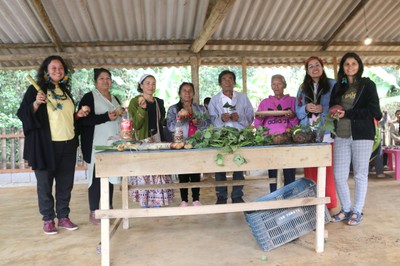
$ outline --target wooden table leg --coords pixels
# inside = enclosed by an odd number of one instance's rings
[[[110,265],[110,219],[108,218],[102,218],[101,221],[101,263],[103,266]],[[104,210],[109,210],[109,179],[107,178],[101,178],[101,209]]]
[[[284,180],[283,169],[277,169],[276,185],[277,189],[279,189],[283,187],[284,185]]]
[[[124,176],[123,178],[122,176],[122,209],[127,210],[129,206],[128,187],[128,177]],[[123,218],[123,229],[129,229],[129,219],[127,218]]]
[[[324,251],[324,227],[325,221],[324,223],[325,211],[325,204],[319,204],[317,205],[316,206],[316,235],[315,250],[319,253]],[[318,167],[318,173],[317,171],[318,176],[317,181],[317,196],[318,198],[323,197],[325,197],[326,181],[326,167]]]

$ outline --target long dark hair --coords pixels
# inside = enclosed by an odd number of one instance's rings
[[[330,85],[324,69],[324,64],[322,59],[318,57],[314,56],[310,56],[305,62],[305,66],[304,64],[306,74],[300,88],[305,95],[306,97],[305,101],[308,103],[313,102],[314,96],[314,82],[310,75],[308,73],[308,66],[310,61],[312,60],[316,60],[321,64],[322,70],[322,74],[318,82],[318,88],[317,95],[318,95],[316,104],[320,104],[321,96],[329,92],[330,90]]]
[[[193,96],[195,92],[194,85],[195,84],[188,82],[184,82],[179,86],[178,93],[179,96],[183,88],[183,86],[188,85],[192,88],[193,94]],[[178,113],[183,107],[183,105],[181,100],[181,98],[177,104],[176,103],[177,109]],[[192,101],[193,103],[193,98]]]
[[[358,72],[356,74],[354,78],[354,82],[360,82],[361,80],[362,75],[364,67],[361,59],[357,54],[353,52],[349,52],[344,55],[341,59],[337,78],[337,82],[335,86],[335,89],[332,96],[331,97],[337,98],[342,96],[346,91],[349,86],[349,83],[348,78],[344,71],[344,65],[345,61],[349,58],[353,58],[358,62],[359,66]]]
[[[57,55],[51,55],[44,60],[40,66],[36,76],[36,81],[41,88],[42,88],[44,92],[47,92],[47,89],[53,90],[55,89],[55,85],[51,82],[49,82],[47,70],[49,65],[53,60],[57,60],[61,62],[63,66],[64,70],[64,76],[62,80],[59,84],[60,89],[67,94],[72,100],[73,101],[72,95],[70,91],[71,86],[70,85],[69,73],[69,69],[66,63],[62,57]]]
[[[339,87],[343,87],[347,86],[348,80],[347,76],[344,71],[344,65],[345,61],[349,58],[353,58],[358,62],[359,66],[358,72],[356,74],[354,79],[356,82],[361,80],[364,68],[363,63],[361,59],[356,53],[352,52],[347,52],[341,59],[337,78],[337,82]]]

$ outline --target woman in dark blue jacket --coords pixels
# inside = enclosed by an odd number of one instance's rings
[[[348,225],[358,225],[362,218],[362,212],[364,205],[368,184],[368,173],[369,161],[375,137],[375,131],[374,118],[379,121],[382,116],[380,109],[379,100],[375,83],[368,78],[362,78],[363,68],[363,64],[359,56],[354,53],[346,53],[341,59],[337,82],[331,94],[330,107],[331,114],[339,119],[335,126],[336,135],[334,143],[334,171],[336,186],[340,202],[342,207],[340,212],[332,217],[333,222],[348,220]],[[351,162],[353,167],[353,171],[355,186],[353,207],[351,200],[348,179]]]

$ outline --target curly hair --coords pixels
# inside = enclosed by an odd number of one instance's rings
[[[49,64],[53,61],[56,60],[60,61],[63,66],[64,70],[64,77],[68,77],[69,73],[69,71],[68,67],[66,63],[62,57],[57,55],[52,55],[50,56],[49,56],[44,60],[40,66],[36,76],[36,80],[38,84],[43,90],[45,92],[47,92],[47,89],[55,90],[55,86],[52,82],[48,82],[45,76],[45,72],[47,72]],[[68,95],[72,100],[72,95],[70,91],[71,86],[70,85],[70,79],[68,78],[63,80],[65,81],[59,84],[61,90],[68,94]]]

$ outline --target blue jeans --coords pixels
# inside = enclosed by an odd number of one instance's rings
[[[243,185],[239,186],[233,186],[231,197],[232,199],[242,197],[243,195]],[[226,186],[224,187],[216,187],[216,193],[217,197],[221,197],[227,199],[227,188]],[[226,172],[217,172],[219,173],[215,173],[215,180],[218,181],[226,181]],[[244,175],[242,171],[238,172],[233,172],[233,180],[244,180]]]
[[[296,168],[292,168],[288,169],[283,169],[284,181],[284,186],[285,186],[295,181],[295,176]],[[269,178],[276,178],[277,176],[277,170],[275,169],[270,169],[272,170],[268,170],[268,174]],[[272,192],[276,191],[277,187],[277,184],[275,183],[270,183],[270,192]]]

